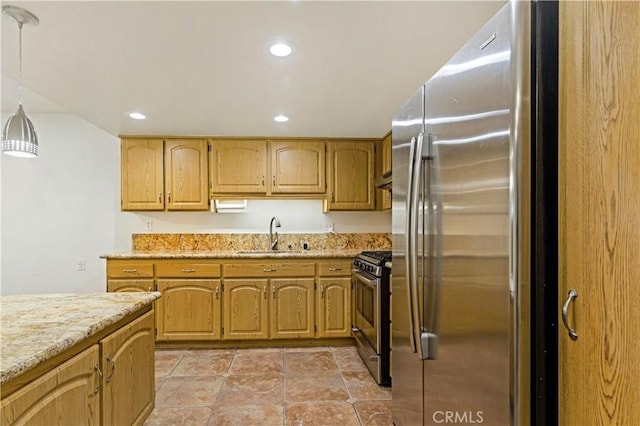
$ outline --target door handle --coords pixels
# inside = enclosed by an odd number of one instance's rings
[[[574,299],[579,295],[575,289],[569,289],[568,296],[562,308],[562,319],[565,327],[568,331],[569,337],[573,340],[577,340],[578,336],[577,332],[568,324],[568,312],[569,306]]]

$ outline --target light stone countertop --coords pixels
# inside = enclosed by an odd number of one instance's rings
[[[353,258],[363,250],[359,249],[343,249],[341,250],[278,250],[274,251],[264,250],[225,250],[203,251],[168,251],[146,252],[130,252],[112,253],[101,256],[102,258],[111,259],[220,259],[304,259],[327,258]]]
[[[160,297],[160,292],[144,293],[57,294],[47,294],[4,296],[0,297],[0,385],[1,385],[70,348],[147,305]]]

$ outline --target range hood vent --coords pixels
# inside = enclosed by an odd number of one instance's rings
[[[389,190],[389,192],[392,188],[392,172],[388,171],[381,176],[375,179],[375,186],[380,189]]]

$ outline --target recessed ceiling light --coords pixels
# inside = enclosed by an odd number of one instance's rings
[[[290,119],[287,116],[283,115],[279,115],[275,117],[274,116],[274,121],[279,122],[286,122]]]
[[[141,120],[147,119],[145,118],[147,117],[143,114],[138,112],[133,112],[129,114],[130,117],[134,119]]]
[[[270,45],[269,50],[272,55],[280,57],[284,57],[288,56],[292,53],[293,49],[292,45],[287,42],[278,41]]]

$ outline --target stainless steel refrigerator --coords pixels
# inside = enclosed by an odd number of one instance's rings
[[[537,55],[532,44],[532,3],[511,0],[447,63],[408,99],[394,117],[392,129],[393,182],[392,187],[393,272],[392,279],[392,404],[394,425],[463,424],[519,425],[529,423],[531,406],[531,346],[532,168],[532,95],[538,76],[531,62]]]

